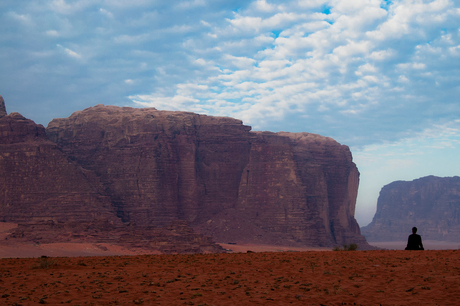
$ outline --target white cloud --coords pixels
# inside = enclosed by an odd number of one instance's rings
[[[101,9],[100,7],[99,12],[102,14],[110,18],[114,18],[113,14],[107,10],[102,8]]]
[[[204,0],[194,0],[192,1],[188,1],[178,2],[180,3],[176,4],[176,8],[181,9],[188,9],[197,7],[201,7],[206,5],[206,1]]]
[[[225,56],[224,54],[224,59],[230,61],[232,64],[233,65],[240,69],[245,68],[249,68],[253,66],[256,61],[255,59],[244,57],[238,57],[226,54]]]
[[[63,50],[64,50],[65,53],[69,56],[76,59],[81,59],[82,57],[81,55],[74,51],[68,48],[66,48],[62,46],[59,44],[56,45]]]
[[[363,76],[365,74],[369,73],[373,73],[377,72],[377,70],[375,66],[371,64],[367,63],[366,64],[359,66],[355,74],[359,76]]]
[[[67,48],[64,48],[65,52],[70,56],[74,58],[79,59],[81,58],[81,55]]]
[[[449,49],[449,52],[454,56],[459,56],[460,54],[460,45],[454,47],[450,47]]]
[[[33,26],[35,25],[30,14],[18,14],[15,12],[9,12],[7,15],[11,17],[22,24],[28,26]]]
[[[245,17],[237,15],[236,18],[227,20],[231,23],[231,25],[237,28],[246,30],[251,29],[256,30],[254,31],[259,31],[262,25],[262,18],[258,17],[254,17],[246,16]]]
[[[150,0],[104,0],[104,4],[108,5],[109,6],[122,8],[133,7],[140,7],[147,6],[153,2]]]
[[[73,1],[69,2],[69,3],[64,0],[54,0],[49,4],[52,10],[61,14],[72,14],[80,12],[93,4],[93,2],[89,0],[81,0]]]
[[[48,30],[47,32],[46,30],[46,35],[52,37],[56,37],[60,36],[59,32],[55,30]]]
[[[267,3],[266,0],[256,0],[254,6],[255,6],[257,10],[264,12],[271,12],[275,10],[276,9],[275,5]]]
[[[401,74],[398,78],[398,82],[401,82],[406,83],[410,81],[406,76],[402,75]]]
[[[140,95],[136,96],[128,96],[137,104],[147,107],[154,107],[161,110],[182,111],[186,110],[196,112],[203,112],[203,108],[196,104],[199,100],[189,97],[176,95],[178,96],[171,97],[155,96],[149,95],[147,96]]]
[[[396,52],[394,50],[390,49],[386,50],[373,51],[369,56],[369,58],[373,60],[379,60],[379,61],[388,59],[394,56],[395,56]]]
[[[122,44],[135,44],[143,42],[149,39],[150,39],[150,35],[145,33],[146,34],[134,35],[122,35],[118,36],[113,39],[115,43]]]
[[[211,27],[211,24],[203,20],[200,20],[200,22],[203,26],[210,27]]]

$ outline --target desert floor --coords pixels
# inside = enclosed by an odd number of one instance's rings
[[[425,250],[447,250],[460,249],[460,242],[437,241],[433,240],[423,240],[422,242],[424,246]],[[379,242],[367,242],[371,245],[379,248],[391,250],[404,250],[407,244],[407,240],[405,241],[401,241]]]
[[[223,254],[105,256],[91,257],[4,258],[0,260],[0,305],[35,305],[39,303],[51,305],[140,305],[283,305],[287,304],[314,305],[458,305],[460,298],[460,251],[455,250],[407,251],[328,251],[237,253]]]

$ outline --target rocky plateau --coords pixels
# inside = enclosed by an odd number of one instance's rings
[[[215,117],[183,112],[160,111],[153,108],[141,109],[99,105],[73,113],[70,117],[52,120],[46,129],[17,113],[7,115],[3,99],[0,99],[0,221],[20,224],[9,237],[9,241],[70,240],[74,239],[131,244],[146,248],[158,248],[162,245],[162,252],[217,252],[223,250],[212,242],[251,243],[276,245],[329,247],[356,242],[363,249],[370,247],[362,236],[354,215],[359,179],[359,174],[348,147],[330,138],[308,133],[289,133],[253,132],[239,120],[225,117]]]

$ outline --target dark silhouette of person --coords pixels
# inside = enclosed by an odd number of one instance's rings
[[[409,234],[407,246],[405,249],[406,250],[424,250],[423,243],[422,245],[422,240],[420,235],[416,234],[418,228],[414,227],[412,229],[412,233],[410,236]]]

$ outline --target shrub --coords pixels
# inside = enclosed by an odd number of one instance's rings
[[[57,264],[56,260],[51,258],[46,257],[42,257],[38,263],[31,268],[36,269],[47,269],[51,267],[56,266]]]
[[[333,250],[334,251],[354,251],[358,249],[358,245],[356,243],[352,243],[348,245],[344,244],[343,247],[343,248],[338,247],[334,247]]]
[[[347,251],[354,251],[358,249],[358,245],[356,243],[352,243],[348,245],[344,245],[344,250]]]

